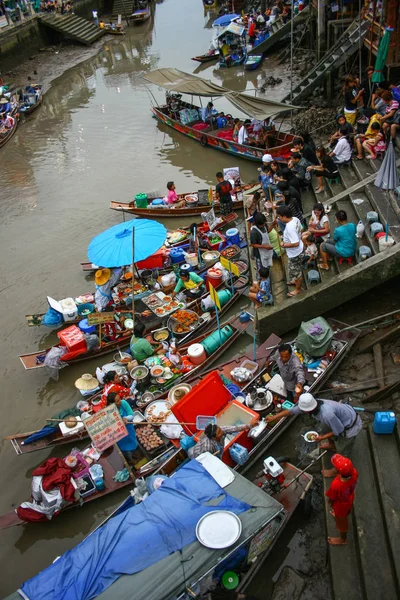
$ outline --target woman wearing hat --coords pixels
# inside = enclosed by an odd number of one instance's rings
[[[341,537],[328,537],[328,543],[332,545],[347,545],[347,534],[349,527],[348,518],[353,506],[355,495],[354,493],[358,478],[358,473],[354,467],[351,460],[339,454],[334,454],[331,460],[333,466],[338,474],[334,479],[325,494],[329,499],[332,509],[330,512],[335,519],[336,527]]]
[[[362,422],[359,416],[350,405],[329,400],[314,398],[312,394],[308,393],[301,394],[297,404],[288,410],[282,411],[277,414],[266,417],[266,422],[270,422],[283,417],[296,415],[309,414],[313,416],[316,420],[322,423],[326,432],[318,436],[315,441],[321,441],[326,440],[326,444],[321,447],[339,452],[346,457],[350,456],[357,434],[362,430]],[[332,477],[338,473],[335,469],[321,471],[324,477]]]
[[[114,270],[113,272],[107,268],[96,270],[95,277],[95,282],[96,286],[95,299],[96,310],[100,312],[104,311],[112,302],[112,289],[120,278],[123,270],[120,268]]]
[[[0,113],[1,115],[5,115],[10,112],[12,111],[12,106],[10,102],[5,98],[1,98],[0,103]]]

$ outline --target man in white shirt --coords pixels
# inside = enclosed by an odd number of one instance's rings
[[[334,149],[330,154],[333,158],[334,162],[338,164],[342,164],[351,161],[352,151],[351,146],[347,138],[347,130],[342,128],[339,131],[340,136],[336,145]]]
[[[288,261],[288,285],[293,285],[295,289],[287,293],[288,297],[293,297],[301,293],[302,289],[302,276],[304,260],[304,247],[301,236],[302,226],[298,218],[292,216],[292,211],[286,206],[280,206],[277,210],[277,214],[279,221],[285,224],[285,229],[283,235],[283,242],[280,246],[286,250]]]
[[[242,126],[239,130],[238,137],[238,143],[241,144],[245,144],[245,146],[248,142],[248,136],[247,129],[251,123],[249,119],[245,120]]]
[[[261,30],[264,29],[265,25],[265,21],[266,22],[264,17],[261,13],[257,13],[257,17],[256,20],[257,24]]]

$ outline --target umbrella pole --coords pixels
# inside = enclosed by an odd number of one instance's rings
[[[135,244],[134,242],[135,238],[135,229],[133,226],[132,231],[132,318],[133,322],[135,322],[134,303],[134,293],[135,275],[134,277],[135,269],[135,252],[134,248]]]

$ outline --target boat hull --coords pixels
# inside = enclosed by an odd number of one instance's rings
[[[257,55],[251,57],[247,57],[247,58],[244,65],[245,70],[249,70],[250,71],[255,70],[260,67],[263,57],[262,55],[257,56]]]
[[[205,54],[194,57],[192,57],[192,61],[193,60],[200,63],[204,63],[213,61],[217,61],[219,57],[219,52],[215,52],[214,54]]]
[[[197,131],[192,127],[185,125],[165,114],[157,107],[153,107],[152,110],[154,117],[161,122],[182,134],[200,143],[204,147],[208,147],[225,152],[237,157],[260,162],[266,151],[270,154],[277,160],[284,160],[289,153],[294,135],[280,133],[278,139],[282,144],[274,148],[264,149],[243,145],[230,140],[224,139],[210,133],[204,132],[204,130]]]
[[[17,114],[13,114],[15,115],[12,115],[15,121],[14,120],[14,125],[4,136],[0,134],[0,148],[6,145],[14,135],[16,132],[18,125],[19,120],[19,116]]]
[[[110,206],[111,209],[132,214],[139,216],[158,217],[164,218],[197,216],[204,212],[206,212],[213,207],[216,213],[220,213],[220,206],[218,202],[214,203],[214,205],[200,205],[192,207],[178,208],[160,208],[157,206],[145,208],[138,208],[132,203],[124,203],[113,201],[111,201]],[[243,200],[238,200],[233,202],[233,210],[235,211],[243,209]]]

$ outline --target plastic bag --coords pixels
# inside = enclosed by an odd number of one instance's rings
[[[164,481],[168,479],[168,476],[162,475],[153,475],[155,476],[150,476],[146,478],[146,484],[148,493],[151,494],[155,491],[161,486]]]
[[[334,335],[332,329],[325,319],[321,317],[316,318],[306,322],[302,322],[296,341],[296,346],[298,350],[304,354],[305,353],[313,357],[321,357],[327,352],[330,347]]]
[[[64,319],[63,320],[63,315],[59,312],[50,307],[49,308],[44,316],[42,320],[42,324],[48,327],[56,327],[62,323],[63,323]]]
[[[88,351],[92,351],[98,349],[100,346],[100,341],[99,337],[95,334],[85,334],[84,337],[86,342],[87,348]]]
[[[356,237],[358,238],[362,238],[364,234],[365,230],[365,227],[361,220],[360,220],[357,225],[356,230]]]
[[[191,436],[185,435],[184,437],[180,439],[180,445],[185,451],[189,451],[188,450],[196,445],[196,441],[193,436]]]
[[[44,366],[48,373],[51,378],[57,381],[59,376],[59,370],[63,368],[68,364],[61,360],[62,356],[67,353],[67,349],[62,346],[56,346],[52,347],[46,355],[44,362]]]

